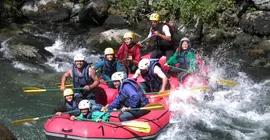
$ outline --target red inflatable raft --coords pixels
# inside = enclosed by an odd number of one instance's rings
[[[152,111],[146,115],[136,119],[136,121],[147,122],[151,128],[149,133],[135,131],[126,126],[119,125],[115,124],[109,124],[100,122],[78,121],[77,120],[73,121],[69,120],[70,115],[66,115],[53,117],[46,121],[44,126],[44,130],[48,140],[75,139],[82,139],[87,140],[94,139],[94,140],[109,139],[155,139],[159,134],[169,123],[170,118],[170,114],[168,106],[166,103],[165,99],[157,98],[150,98],[150,103],[161,103],[165,108],[164,110]],[[100,84],[96,91],[96,102],[100,104],[105,105],[111,103],[118,93],[116,89],[112,89],[108,88],[106,84]],[[207,81],[199,76],[191,75],[186,78],[184,82],[184,86],[190,87],[194,87],[203,86],[207,85]],[[178,81],[175,77],[171,77],[169,80],[172,90],[180,86]],[[200,74],[207,74],[204,63],[201,59],[197,59],[200,67]],[[110,120],[112,122],[119,122],[118,116],[120,112],[112,112]],[[158,61],[163,67],[168,72],[168,68],[163,66],[167,58],[163,57]],[[145,81],[140,76],[137,80],[138,83]],[[142,58],[149,58],[150,54],[147,55]],[[132,75],[129,75],[130,78]]]
[[[167,105],[165,99],[155,98],[151,98],[149,103],[155,103],[157,102],[162,104],[165,108],[164,110],[152,111],[146,115],[135,120],[137,121],[144,122],[148,122],[151,128],[149,133],[135,131],[126,126],[119,125],[115,124],[109,124],[100,122],[78,121],[77,120],[73,121],[69,120],[70,115],[66,115],[53,117],[46,121],[44,128],[47,139],[51,140],[72,139],[83,139],[85,140],[96,139],[94,140],[103,139],[152,139],[156,138],[161,131],[169,124],[170,117],[170,113]],[[98,89],[101,90],[96,93],[105,91],[104,93],[108,93],[107,98],[106,104],[111,102],[118,92],[116,90],[107,88],[107,85],[101,84]],[[110,122],[119,122],[118,116],[119,112],[111,112]],[[105,104],[104,99],[105,96],[101,94],[101,96],[97,96],[97,103]]]

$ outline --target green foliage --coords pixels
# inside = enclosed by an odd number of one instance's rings
[[[121,15],[123,17],[129,19],[134,19],[132,20],[139,18],[140,15],[146,7],[147,5],[147,0],[109,0],[109,4],[111,7],[109,8],[109,12],[113,14]]]
[[[257,9],[253,7],[248,7],[247,11],[245,12],[250,13],[256,11]]]
[[[179,20],[187,24],[193,23],[195,22],[197,17],[200,17],[203,22],[209,23],[216,22],[217,17],[217,13],[224,11],[229,8],[233,8],[234,6],[234,0],[153,0],[153,3],[150,7],[148,4],[148,0],[109,0],[109,2],[111,6],[109,10],[110,13],[117,14],[122,16],[128,19],[135,19],[140,18],[141,15],[145,15],[145,10],[151,8],[151,11],[147,11],[148,13],[151,12],[157,12],[161,15],[162,15],[163,20]]]
[[[157,11],[162,15],[164,15],[166,21],[166,17],[171,19],[173,16],[175,19],[179,19],[185,23],[188,24],[195,22],[196,18],[200,17],[203,22],[207,22],[207,23],[215,21],[217,12],[220,11],[225,10],[230,7],[234,7],[234,0],[159,0],[154,3],[152,7],[152,11]],[[164,12],[162,11],[169,11],[168,13]]]

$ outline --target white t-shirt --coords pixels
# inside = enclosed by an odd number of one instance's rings
[[[154,74],[158,75],[161,79],[165,78],[166,76],[163,72],[159,66],[155,66],[154,69]],[[137,69],[135,73],[132,78],[138,78],[136,77],[141,76],[141,72],[140,69]]]
[[[162,31],[165,35],[166,36],[171,36],[170,30],[168,26],[169,25],[165,25],[162,27]],[[149,38],[152,34],[152,32],[151,29],[152,29],[151,27],[149,34],[148,35]]]

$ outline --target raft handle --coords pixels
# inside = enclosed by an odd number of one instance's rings
[[[74,130],[71,129],[65,130],[63,127],[62,130],[64,132],[72,132]]]

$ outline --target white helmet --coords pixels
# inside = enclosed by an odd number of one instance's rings
[[[81,54],[77,54],[76,56],[75,54],[74,61],[74,62],[77,61],[84,61],[85,59],[85,57]]]
[[[79,109],[89,109],[91,107],[90,104],[89,100],[84,100],[80,101],[80,102],[78,106]]]
[[[114,81],[118,81],[118,79],[121,83],[122,81],[123,80],[127,78],[127,77],[125,73],[123,72],[117,72],[113,73],[113,75],[111,76],[111,80]]]
[[[140,70],[148,70],[150,66],[150,60],[145,58],[143,59],[139,62],[138,66]]]

